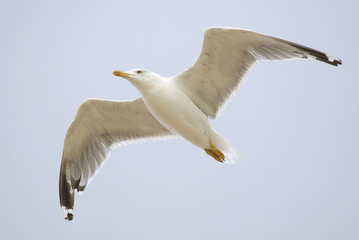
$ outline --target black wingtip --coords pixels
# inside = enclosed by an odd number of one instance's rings
[[[334,66],[337,66],[342,65],[342,60],[334,58],[326,54],[318,55],[318,54],[315,56],[316,60],[324,62]]]
[[[342,64],[342,60],[336,58],[329,55],[325,53],[312,48],[307,47],[303,45],[280,39],[276,38],[274,39],[276,39],[287,44],[289,44],[294,47],[298,49],[300,52],[305,53],[303,57],[305,58],[310,57],[311,57],[317,60],[334,66],[338,66]]]
[[[299,45],[296,46],[296,47],[301,49],[302,51],[307,52],[308,55],[314,57],[316,60],[321,61],[334,66],[338,66],[342,64],[342,60],[338,59],[320,51],[310,48]]]
[[[342,60],[338,59],[334,59],[333,64],[335,66],[342,65]]]
[[[72,221],[73,219],[73,214],[72,213],[68,213],[66,218],[65,219],[65,220]]]
[[[59,187],[59,191],[60,205],[61,207],[66,220],[70,221],[73,220],[73,216],[72,212],[74,205],[74,191],[72,188],[71,182],[66,180],[68,179],[68,178],[66,170],[66,165],[63,160],[62,162],[60,172]]]

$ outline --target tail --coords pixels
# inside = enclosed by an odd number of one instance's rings
[[[224,154],[224,162],[230,165],[232,165],[235,163],[235,159],[239,157],[241,157],[241,155],[235,147],[226,139],[213,130],[212,134],[211,132],[210,140],[214,146]]]

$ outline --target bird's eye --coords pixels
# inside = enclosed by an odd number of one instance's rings
[[[140,74],[142,74],[142,72],[143,71],[139,70],[135,73]]]

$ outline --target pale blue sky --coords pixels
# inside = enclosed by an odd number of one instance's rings
[[[1,206],[0,239],[161,239],[347,239],[359,239],[359,82],[358,75],[359,9],[357,1],[237,1],[33,1],[1,0],[0,5],[0,75],[1,143],[2,163],[0,169]],[[204,30],[212,26],[225,26],[245,28],[302,44],[326,52],[343,60],[343,66],[335,67],[320,62],[305,60],[277,62],[262,62],[250,74],[238,93],[219,118],[212,122],[215,129],[228,139],[245,156],[233,166],[219,164],[201,150],[181,139],[133,145],[120,148],[115,151],[81,197],[76,196],[75,219],[69,223],[64,221],[58,202],[58,176],[65,133],[79,106],[87,98],[127,100],[139,96],[137,90],[125,80],[112,76],[113,69],[128,70],[139,67],[151,70],[165,76],[171,76],[184,70],[194,63],[200,53]]]

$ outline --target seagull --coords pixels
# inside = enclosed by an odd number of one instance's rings
[[[230,143],[210,126],[209,118],[213,119],[217,117],[225,104],[236,91],[250,69],[258,60],[279,60],[297,58],[312,58],[336,66],[341,65],[342,61],[323,52],[295,43],[243,29],[214,27],[207,29],[204,34],[202,50],[198,59],[190,68],[179,74],[169,78],[165,78],[153,72],[141,69],[136,69],[126,72],[116,70],[112,74],[126,79],[140,92],[141,96],[131,101],[113,101],[97,99],[88,99],[81,104],[72,123],[66,133],[60,170],[59,189],[60,204],[65,217],[69,221],[73,220],[74,195],[76,189],[80,194],[93,178],[108,156],[115,147],[129,143],[143,142],[148,140],[165,139],[176,137],[182,137],[203,150],[218,162],[233,164],[238,152]]]

